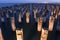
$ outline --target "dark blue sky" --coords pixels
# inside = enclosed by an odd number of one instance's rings
[[[44,2],[53,3],[60,3],[60,0],[0,0],[0,3],[40,3]]]
[[[0,7],[13,5],[13,3],[60,3],[60,0],[0,0]],[[9,3],[11,4],[8,4]]]

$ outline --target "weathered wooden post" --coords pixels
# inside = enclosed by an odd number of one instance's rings
[[[38,21],[37,30],[40,32],[42,29],[43,18],[38,18]]]
[[[16,30],[16,34],[17,40],[23,40],[23,29],[19,29],[21,30]]]
[[[51,31],[53,30],[54,22],[54,17],[50,16],[49,21],[49,25],[48,30]]]
[[[39,40],[47,40],[48,34],[48,30],[42,28],[41,39]]]
[[[0,27],[0,40],[4,40],[2,35],[2,31]]]

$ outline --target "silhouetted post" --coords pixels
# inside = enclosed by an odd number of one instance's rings
[[[16,28],[15,24],[14,17],[11,17],[11,21],[12,29],[14,32]]]
[[[57,19],[59,11],[59,6],[56,6],[55,17]]]
[[[36,20],[36,15],[38,11],[37,9],[32,10],[34,11],[34,17]]]
[[[21,21],[22,16],[23,15],[19,14],[19,20],[17,21],[21,22],[22,20]]]
[[[28,12],[26,12],[26,23],[29,23],[30,19],[30,13]]]

